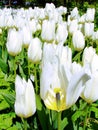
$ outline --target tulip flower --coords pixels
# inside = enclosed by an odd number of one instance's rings
[[[70,107],[74,104],[75,104],[79,97],[83,89],[83,84],[87,81],[89,76],[87,75],[82,67],[78,67],[81,69],[77,69],[77,66],[79,65],[70,62],[70,65],[66,63],[68,58],[68,61],[71,61],[71,54],[68,48],[69,47],[65,47],[65,53],[62,54],[62,50],[63,46],[59,45],[48,44],[44,44],[43,52],[42,65],[42,70],[40,80],[40,93],[41,97],[45,104],[48,109],[55,110],[59,112],[69,108]],[[62,57],[63,60],[61,60],[61,55]],[[65,58],[65,54],[66,54],[66,58]],[[65,60],[65,64],[64,61],[64,59]]]
[[[70,21],[68,28],[70,34],[72,34],[76,31],[78,30],[78,23],[77,19]]]
[[[36,109],[35,97],[34,88],[29,78],[27,82],[26,83],[25,79],[21,79],[20,76],[17,75],[16,77],[15,84],[16,98],[14,108],[15,106],[15,111],[16,115],[20,117],[27,118],[31,116],[35,113]]]
[[[14,56],[20,53],[22,49],[22,43],[21,36],[18,30],[17,32],[15,29],[9,29],[8,34],[7,41],[6,45],[8,53],[13,56]],[[13,41],[13,39],[14,39],[14,40]]]
[[[71,12],[71,19],[78,19],[79,17],[78,8],[76,6]]]
[[[87,22],[93,22],[94,21],[95,13],[95,8],[88,8],[86,13],[86,17],[85,17]]]
[[[94,48],[90,47],[87,48],[87,46],[84,50],[83,55],[83,66],[86,66],[88,64],[90,66],[90,70],[89,70],[91,74],[91,78],[84,84],[83,88],[84,88],[82,93],[81,96],[86,102],[91,103],[96,101],[97,99],[98,101],[98,55],[96,53]]]
[[[98,31],[94,31],[92,35],[92,40],[96,42],[97,45],[98,43]]]
[[[94,23],[85,23],[84,28],[84,32],[86,37],[91,37],[93,35],[94,29]]]
[[[32,38],[32,34],[30,30],[29,26],[23,26],[20,31],[21,33],[22,41],[24,46],[27,47],[28,47],[30,43]]]
[[[85,45],[85,40],[83,35],[81,31],[77,30],[77,31],[73,33],[72,39],[73,45],[76,51],[77,49],[79,51],[83,49]]]
[[[51,20],[47,21],[49,20],[44,20],[42,24],[42,28],[41,37],[42,39],[48,42],[53,41],[55,38],[55,21]]]
[[[35,63],[36,62],[40,61],[41,60],[42,52],[42,44],[39,38],[35,38],[31,40],[28,50],[28,59]]]
[[[58,23],[57,27],[56,36],[56,40],[59,44],[59,42],[63,42],[63,44],[66,40],[68,35],[67,26],[66,22],[61,22],[63,23]]]

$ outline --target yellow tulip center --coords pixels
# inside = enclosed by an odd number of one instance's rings
[[[66,98],[64,94],[64,91],[60,88],[55,88],[53,91],[50,87],[50,89],[47,93],[44,101],[45,104],[48,109],[55,110],[59,112],[60,111],[62,111],[66,109]]]

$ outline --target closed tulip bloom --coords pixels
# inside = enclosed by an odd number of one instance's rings
[[[28,49],[28,59],[35,63],[40,61],[41,60],[42,52],[42,44],[39,38],[36,38],[32,39]]]
[[[56,36],[56,40],[59,44],[59,42],[63,42],[63,44],[66,40],[68,35],[67,26],[66,22],[61,22],[63,23],[58,23],[57,27]]]
[[[22,43],[21,36],[18,30],[17,32],[15,29],[10,29],[8,32],[7,41],[6,45],[8,53],[13,56],[14,56],[20,53],[22,49]],[[14,40],[13,41],[13,39],[14,39]]]
[[[84,65],[90,64],[92,61],[96,53],[95,49],[92,47],[87,47],[84,49],[82,61]]]
[[[93,22],[94,21],[95,13],[95,8],[88,8],[86,14],[86,21],[89,22]]]
[[[77,31],[73,33],[72,40],[73,45],[75,49],[75,50],[79,51],[83,49],[85,45],[85,40],[83,35],[81,31],[77,30]]]
[[[67,8],[63,6],[60,6],[56,8],[60,15],[61,14],[62,15],[67,13]]]
[[[50,42],[54,40],[55,38],[55,21],[51,20],[44,20],[42,24],[42,28],[41,37],[44,41]]]
[[[27,47],[28,47],[30,43],[32,38],[32,34],[30,30],[29,26],[23,26],[20,31],[21,33],[22,41],[24,46]]]
[[[86,14],[82,15],[79,19],[79,23],[83,23],[81,24],[85,23]]]
[[[71,12],[71,19],[78,19],[79,18],[79,14],[78,9],[76,6]]]
[[[96,50],[91,47],[88,48],[85,48],[83,55],[83,66],[86,66],[88,64],[90,66],[90,70],[89,70],[91,74],[91,78],[84,84],[83,88],[84,88],[82,93],[81,96],[86,102],[91,103],[96,101],[97,99],[98,101],[98,91],[97,93],[98,87],[98,56],[95,51]]]
[[[83,65],[85,65],[89,64],[91,73],[95,73],[98,69],[98,64],[97,66],[98,62],[98,55],[96,53],[95,49],[92,47],[87,47],[89,48],[86,47],[83,53]]]
[[[69,25],[68,30],[71,35],[76,31],[78,30],[78,21],[77,20],[73,20],[71,21],[70,21]]]
[[[71,57],[70,56],[70,51],[67,52],[68,49],[69,51],[68,47],[64,50],[66,50],[66,56],[67,54],[66,59],[64,58],[63,57],[65,57],[65,55],[59,54],[62,53],[62,49],[58,49],[61,47],[59,45],[54,47],[53,48],[53,44],[45,44],[44,47],[43,52],[42,65],[42,69],[40,81],[40,93],[41,97],[45,104],[48,109],[59,111],[62,111],[69,108],[70,107],[77,101],[83,89],[82,85],[88,80],[88,76],[87,75],[82,68],[76,71],[77,66],[78,65],[70,65],[70,68],[68,63],[64,64],[64,60],[67,62],[67,58],[70,62],[70,58],[73,58]],[[73,69],[73,73],[72,70],[72,66],[76,68]],[[61,59],[61,55],[63,59],[62,61]],[[64,52],[63,54],[65,54]],[[49,56],[49,60],[48,58]]]
[[[94,29],[94,23],[85,23],[84,28],[85,36],[87,37],[91,37],[93,35]]]
[[[92,36],[92,40],[96,42],[97,46],[98,44],[98,31],[94,31],[96,32],[93,32]]]
[[[82,92],[81,96],[86,102],[91,103],[96,102],[94,101],[98,100],[98,72],[94,73],[91,77],[91,79],[87,81],[83,87],[84,88]]]
[[[15,106],[15,111],[16,115],[20,117],[27,118],[31,116],[35,113],[36,109],[35,95],[34,88],[29,78],[28,81],[25,81],[25,79],[21,79],[21,77],[17,75],[16,77],[15,84],[16,98],[14,108]]]

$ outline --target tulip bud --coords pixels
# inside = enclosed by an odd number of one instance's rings
[[[50,42],[54,40],[55,38],[55,21],[51,20],[47,21],[49,20],[44,20],[42,24],[42,30],[41,35],[42,39],[48,42]]]
[[[36,105],[35,98],[34,88],[29,78],[27,83],[25,80],[26,79],[22,79],[17,75],[16,77],[15,84],[16,98],[14,108],[15,106],[15,113],[20,117],[27,118],[31,116],[35,113],[36,109]]]
[[[35,63],[36,62],[40,61],[41,60],[42,52],[42,48],[41,50],[42,44],[39,38],[36,38],[32,39],[32,40],[29,46],[28,51],[28,56],[29,60],[30,60]]]
[[[94,21],[95,13],[95,8],[88,8],[86,14],[86,21],[89,22],[93,22]]]
[[[71,22],[70,20],[69,27],[69,33],[72,34],[76,31],[78,30],[78,21],[76,20],[72,20]]]
[[[82,58],[83,64],[83,65],[90,64],[91,63],[93,58],[96,53],[95,54],[95,49],[92,47],[87,47],[84,49],[83,56],[83,60]]]
[[[28,47],[28,45],[29,45],[32,38],[32,34],[29,27],[28,26],[23,26],[21,31],[20,29],[23,45],[26,47]]]
[[[87,37],[91,37],[93,35],[94,29],[94,23],[85,23],[84,30],[86,38]]]
[[[79,16],[78,10],[76,6],[71,12],[71,19],[77,19]]]
[[[59,42],[63,42],[63,44],[66,40],[68,35],[67,26],[66,22],[61,22],[63,23],[58,23],[56,34],[56,40],[59,44]]]
[[[80,51],[81,50],[84,48],[85,44],[84,35],[83,37],[82,31],[81,33],[78,29],[76,32],[75,31],[72,38],[73,44],[73,45],[75,49],[76,50]]]
[[[14,56],[20,53],[22,49],[22,42],[21,37],[19,32],[14,29],[10,29],[8,32],[7,43],[6,44],[7,50],[10,55]],[[13,39],[14,39],[14,40],[13,41]]]

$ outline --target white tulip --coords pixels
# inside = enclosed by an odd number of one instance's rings
[[[22,43],[21,36],[18,30],[17,32],[15,29],[10,29],[8,32],[7,41],[6,45],[8,53],[13,56],[14,56],[20,53],[22,49]],[[14,39],[14,40],[13,41],[13,39]]]
[[[88,47],[88,48],[86,47],[83,53],[83,66],[86,66],[88,64],[90,66],[90,70],[89,70],[91,74],[91,79],[90,79],[84,84],[83,88],[84,88],[82,93],[81,96],[86,102],[91,103],[96,101],[97,99],[98,101],[98,92],[97,94],[98,88],[98,55],[96,53],[94,48],[92,47]]]
[[[94,40],[98,46],[98,31],[94,31],[96,32],[93,32],[92,36],[92,40]]]
[[[73,45],[76,51],[77,49],[79,51],[83,49],[85,45],[85,40],[83,35],[81,31],[78,30],[74,32],[72,38]]]
[[[71,12],[71,16],[70,14],[71,18],[72,19],[78,19],[79,17],[78,8],[76,6]]]
[[[95,8],[88,8],[86,13],[86,17],[85,17],[87,22],[93,22],[94,21],[95,13]]]
[[[71,66],[69,67],[67,63],[66,64],[62,63],[62,60],[60,60],[60,56],[65,57],[64,55],[60,54],[62,49],[61,48],[59,52],[59,45],[54,47],[53,44],[44,44],[43,53],[42,66],[42,70],[40,80],[40,93],[41,97],[45,104],[47,108],[51,109],[52,110],[61,111],[67,109],[73,105],[78,99],[83,89],[83,85],[88,79],[88,77],[83,68],[82,67],[79,71],[79,68],[76,72],[77,65],[73,65],[73,67],[76,67],[73,72]],[[66,54],[69,55],[67,53],[71,53],[68,51]],[[68,62],[67,61],[65,58],[66,62]],[[49,60],[48,58],[49,56]]]
[[[84,88],[82,93],[81,96],[86,102],[91,103],[96,102],[94,101],[98,100],[98,72],[94,73],[91,77],[91,79],[87,81],[83,87]]]
[[[72,34],[76,31],[78,30],[78,21],[77,20],[74,20],[70,21],[70,23],[68,29],[69,33]]]
[[[15,84],[16,98],[14,108],[15,106],[15,113],[20,117],[27,118],[31,116],[35,113],[36,109],[35,95],[34,88],[29,78],[27,83],[25,80],[26,79],[21,79],[20,76],[17,75],[16,77]]]
[[[83,60],[82,58],[83,64],[84,65],[91,64],[95,55],[96,55],[96,52],[94,48],[92,47],[87,47],[84,49],[83,56]]]
[[[39,20],[33,19],[29,21],[28,20],[28,25],[30,30],[33,35],[36,31],[41,30],[41,26],[39,22],[37,21]]]
[[[94,29],[94,23],[85,23],[84,28],[84,32],[86,37],[91,37],[93,35]]]
[[[63,42],[63,44],[66,40],[68,35],[67,26],[66,22],[61,22],[63,23],[58,23],[57,27],[56,36],[56,40],[59,44],[59,42]]]
[[[22,41],[24,46],[27,47],[28,47],[30,43],[32,38],[32,34],[30,30],[29,26],[26,26],[26,25],[22,27],[20,31],[21,33]]]
[[[39,38],[35,38],[31,40],[28,50],[28,59],[35,63],[36,62],[40,61],[41,60],[42,52],[42,44]]]
[[[42,30],[41,35],[42,39],[48,42],[53,41],[55,38],[55,21],[51,20],[50,21],[46,20],[44,20],[42,24]]]
[[[79,23],[85,23],[86,14],[82,15],[79,19]]]
[[[67,13],[67,8],[63,6],[59,6],[57,9],[58,12],[62,15]]]

